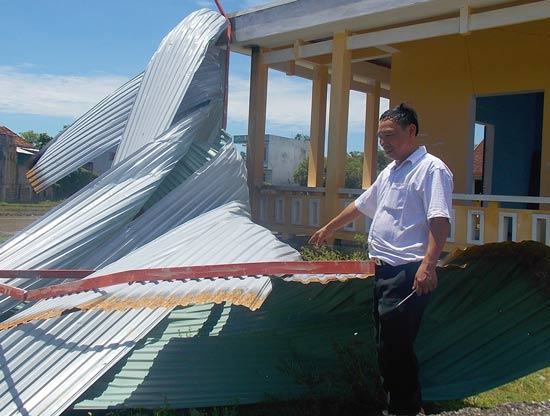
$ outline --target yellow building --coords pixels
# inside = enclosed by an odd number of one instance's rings
[[[343,189],[350,89],[366,93],[363,188],[367,188],[376,177],[376,131],[380,96],[389,98],[391,107],[405,100],[418,110],[420,121],[420,139],[430,152],[444,160],[453,171],[455,179],[453,221],[447,249],[497,241],[534,239],[550,245],[550,1],[456,0],[281,0],[262,7],[234,14],[231,18],[234,34],[232,50],[251,55],[248,165],[253,217],[271,229],[285,233],[309,235],[362,191]],[[308,187],[265,187],[262,183],[263,144],[265,128],[268,67],[291,75],[312,80],[311,143]],[[473,161],[475,123],[484,125],[483,194],[474,194]],[[368,224],[360,220],[335,237],[352,240],[354,234],[368,230]],[[325,152],[327,157],[325,187],[321,180]],[[324,132],[328,130],[328,149],[324,149]],[[326,126],[327,100],[331,106]]]

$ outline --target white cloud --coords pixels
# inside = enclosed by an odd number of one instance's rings
[[[26,72],[20,67],[0,67],[0,112],[76,118],[84,113],[105,97],[128,80],[124,77],[109,75],[86,76],[41,74]],[[270,71],[268,89],[267,120],[268,128],[272,130],[283,130],[307,133],[309,129],[311,106],[311,82],[297,77],[290,77],[275,71]],[[247,124],[248,119],[249,79],[238,73],[231,72],[229,86],[229,103],[228,116],[230,121]],[[365,94],[351,92],[350,98],[349,119],[349,133],[362,134],[364,130],[365,106]]]
[[[19,68],[2,66],[0,70],[0,112],[34,114],[50,116],[76,117],[81,115],[114,90],[126,82],[128,78],[110,75],[85,76],[69,75],[37,74],[23,71]]]
[[[292,129],[298,132],[305,132],[309,131],[311,112],[311,82],[299,78],[286,76],[270,70],[268,86],[267,115],[266,113],[267,123],[271,128],[281,128]],[[228,118],[234,122],[248,122],[249,79],[240,78],[238,75],[230,74],[229,87],[229,99]],[[365,94],[352,92],[350,96],[349,117],[349,132],[361,133],[364,131],[365,113]],[[329,102],[327,108],[327,115],[330,108]]]

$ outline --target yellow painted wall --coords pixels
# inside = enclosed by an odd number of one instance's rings
[[[455,174],[455,193],[470,192],[471,172],[471,160],[473,149],[473,127],[475,112],[475,96],[524,92],[545,91],[543,123],[543,141],[541,169],[541,196],[550,196],[550,19],[530,23],[474,32],[467,36],[448,36],[396,45],[400,51],[393,56],[391,76],[391,105],[404,101],[408,102],[418,110],[420,122],[420,140],[427,145],[429,151],[443,159]]]

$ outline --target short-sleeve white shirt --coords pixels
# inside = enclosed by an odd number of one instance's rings
[[[451,218],[453,181],[453,176],[450,170],[441,160],[427,152],[425,146],[421,146],[397,166],[394,160],[381,172],[375,182],[355,200],[355,205],[359,211],[372,219],[368,237],[369,255],[383,260],[392,265],[398,265],[422,260],[427,249],[429,230],[429,219],[436,217]]]

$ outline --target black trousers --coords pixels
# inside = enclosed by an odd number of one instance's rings
[[[414,348],[414,342],[419,329],[422,316],[431,295],[414,295],[397,308],[398,303],[411,293],[415,275],[420,264],[419,262],[396,266],[384,265],[376,267],[373,302],[373,312],[379,367],[382,378],[382,383],[388,398],[388,413],[399,415],[417,414],[421,408],[421,389],[418,377],[418,366]]]

